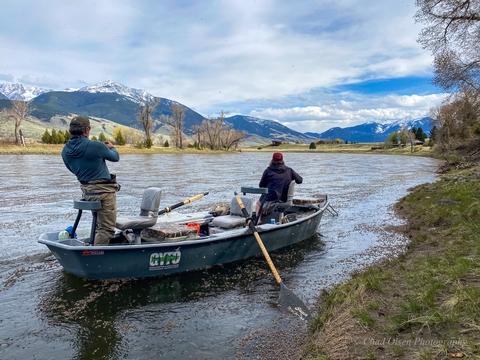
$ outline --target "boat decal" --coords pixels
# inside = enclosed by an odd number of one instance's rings
[[[160,270],[167,269],[178,268],[181,258],[181,252],[179,247],[175,251],[167,252],[155,252],[150,254],[149,263],[149,270]]]
[[[87,256],[100,255],[104,255],[104,251],[102,250],[83,250],[81,254],[83,255],[81,256]]]

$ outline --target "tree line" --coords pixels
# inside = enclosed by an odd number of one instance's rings
[[[222,111],[218,117],[203,120],[200,124],[193,127],[193,144],[187,144],[184,133],[185,129],[185,110],[183,106],[174,102],[171,106],[171,116],[163,115],[159,117],[156,123],[165,123],[170,129],[170,135],[173,146],[182,150],[185,146],[199,149],[222,150],[229,150],[236,149],[241,141],[245,138],[245,133],[235,130],[230,125],[225,122],[225,115]],[[144,145],[148,148],[152,146],[153,142],[151,136],[153,131],[154,121],[152,115],[159,102],[156,100],[142,106],[138,113],[137,118],[144,131]],[[164,146],[169,145],[165,141]]]
[[[158,119],[153,119],[153,113],[158,104],[158,99],[141,106],[137,114],[137,119],[143,130],[143,137],[134,129],[118,127],[113,130],[112,139],[108,139],[103,132],[97,136],[92,136],[92,140],[105,141],[109,140],[118,145],[132,144],[138,147],[150,148],[153,144],[154,125],[165,124],[170,128],[170,135],[171,143],[159,136],[160,145],[166,147],[173,146],[180,149],[191,147],[199,149],[228,150],[236,149],[241,141],[245,138],[245,133],[237,130],[225,122],[225,115],[222,111],[218,117],[207,119],[193,127],[192,136],[194,142],[187,142],[185,135],[185,109],[180,103],[172,103],[171,108],[171,115],[161,115]],[[25,144],[21,130],[21,124],[30,115],[30,101],[11,101],[11,108],[3,110],[7,117],[13,119],[14,127],[15,143],[18,145]],[[67,142],[70,138],[69,132],[55,129],[50,130],[46,129],[41,138],[42,142],[48,144],[61,144]]]
[[[399,146],[403,146],[410,145],[411,151],[414,152],[414,147],[417,143],[425,144],[428,137],[421,127],[414,127],[410,129],[404,128],[389,134],[385,142],[386,147]],[[430,139],[432,138],[436,128],[434,126],[430,133]],[[429,141],[428,146],[433,144]]]
[[[49,144],[62,144],[67,142],[70,138],[70,134],[68,130],[64,130],[66,131],[52,129],[50,133],[47,128],[43,134],[41,138],[42,143]]]

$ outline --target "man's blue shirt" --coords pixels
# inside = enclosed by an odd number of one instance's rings
[[[105,162],[107,160],[114,162],[119,162],[119,153],[114,149],[109,149],[104,143],[97,141],[92,141],[84,136],[74,136],[66,143],[62,151],[62,158],[66,166],[77,178],[81,182],[87,182],[95,180],[110,180],[110,173]]]

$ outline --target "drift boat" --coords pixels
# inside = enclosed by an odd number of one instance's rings
[[[234,197],[230,204],[230,210],[226,215],[214,211],[185,214],[163,211],[163,215],[159,216],[160,189],[148,188],[143,196],[140,216],[127,218],[117,218],[118,238],[127,231],[130,242],[118,243],[100,246],[92,246],[95,234],[96,216],[100,202],[74,201],[74,206],[79,211],[72,235],[73,237],[83,210],[90,210],[93,214],[92,229],[89,237],[81,238],[61,238],[58,231],[41,234],[38,242],[47,246],[63,267],[66,272],[86,279],[135,278],[162,276],[205,269],[218,265],[230,263],[261,256],[261,252],[250,229],[246,225],[246,221]],[[301,242],[312,237],[317,231],[323,214],[329,205],[326,195],[313,199],[291,199],[286,203],[280,203],[275,206],[267,223],[257,225],[257,230],[269,251],[275,251]],[[242,200],[251,215],[254,210],[254,200],[243,195]],[[241,188],[244,194],[261,193],[267,189]]]

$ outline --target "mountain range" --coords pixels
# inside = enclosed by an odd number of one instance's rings
[[[428,136],[433,126],[433,119],[429,117],[424,117],[419,119],[407,120],[401,120],[390,123],[369,122],[345,128],[335,127],[321,133],[307,132],[305,134],[311,137],[321,139],[342,139],[351,142],[383,142],[388,136],[390,134],[404,128],[410,129],[414,127],[417,128],[421,127]]]
[[[164,118],[172,115],[172,106],[175,104],[182,107],[184,111],[185,134],[190,135],[194,132],[194,127],[202,123],[206,118],[189,107],[169,99],[157,97],[144,90],[136,89],[108,80],[96,84],[79,88],[56,91],[9,83],[0,84],[0,108],[10,107],[9,100],[20,100],[31,101],[31,114],[46,123],[56,116],[66,116],[72,114],[80,114],[109,120],[127,126],[139,128],[137,117],[140,106],[154,100],[158,103],[153,114],[154,122],[154,130],[156,131],[165,126]],[[371,122],[346,128],[335,127],[321,133],[308,132],[302,133],[291,129],[274,120],[261,119],[243,115],[236,115],[225,118],[225,122],[237,130],[244,131],[247,135],[261,142],[269,142],[273,139],[296,142],[309,142],[316,139],[331,139],[340,138],[348,141],[363,142],[383,142],[389,134],[403,127],[421,127],[428,134],[432,126],[432,119],[427,117],[408,121],[402,121],[386,124]]]

